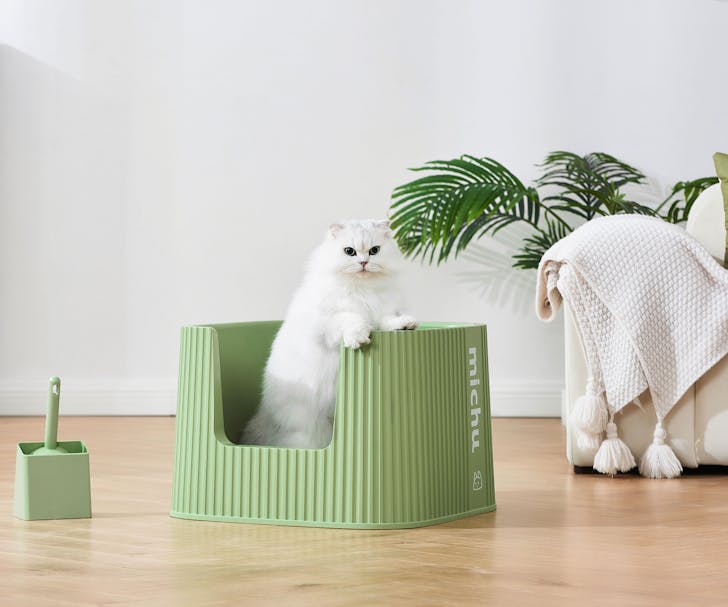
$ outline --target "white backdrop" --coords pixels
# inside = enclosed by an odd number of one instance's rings
[[[712,174],[711,152],[728,148],[728,83],[725,58],[728,4],[710,0],[585,0],[438,1],[126,2],[16,0],[0,4],[0,413],[41,413],[47,376],[58,373],[64,380],[63,410],[78,413],[173,413],[179,330],[186,323],[281,318],[305,258],[333,218],[385,216],[392,188],[410,178],[405,167],[465,153],[497,157],[525,180],[535,177],[537,164],[549,150],[606,151],[638,166],[664,188],[677,180]],[[508,271],[509,291],[499,294],[480,265],[463,260],[433,269],[412,263],[406,278],[411,310],[421,319],[488,322],[494,414],[558,415],[563,374],[561,324],[540,325],[532,314],[532,275]]]

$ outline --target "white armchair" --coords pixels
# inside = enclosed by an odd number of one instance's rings
[[[726,356],[689,389],[665,420],[665,426],[673,450],[684,467],[693,468],[703,465],[728,465],[728,356]],[[583,394],[587,376],[587,371],[582,345],[567,306],[565,306],[565,385],[563,415],[567,433],[566,449],[568,461],[576,467],[592,467],[595,452],[580,448],[569,423],[570,409],[577,397]],[[705,246],[711,254],[722,262],[726,239],[725,234],[723,202],[719,185],[714,185],[703,192],[691,211],[686,230]],[[641,407],[636,404],[628,405],[617,416],[620,436],[636,456],[643,453],[651,441],[656,418],[649,394],[647,392],[640,397]]]

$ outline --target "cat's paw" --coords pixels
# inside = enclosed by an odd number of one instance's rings
[[[419,323],[414,317],[407,315],[402,315],[398,317],[399,321],[399,325],[398,330],[413,330],[417,328]]]
[[[363,326],[355,326],[357,327],[348,328],[343,331],[343,342],[345,346],[353,349],[357,349],[366,344],[370,344],[370,328]]]
[[[418,323],[414,317],[407,315],[398,315],[390,317],[384,319],[382,323],[382,328],[389,331],[404,330],[412,330],[417,329]]]

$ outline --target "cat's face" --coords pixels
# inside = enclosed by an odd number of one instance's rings
[[[400,256],[399,251],[389,228],[389,222],[385,220],[356,220],[335,223],[330,226],[324,245],[324,257],[327,268],[335,273],[358,279],[369,279],[390,274],[394,271]]]

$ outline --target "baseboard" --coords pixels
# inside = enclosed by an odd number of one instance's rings
[[[61,415],[174,415],[176,411],[176,380],[82,380],[64,379],[62,384],[60,408]],[[0,415],[44,415],[46,410],[47,382],[0,382]]]
[[[557,418],[561,416],[563,382],[543,381],[545,382],[492,382],[491,387],[491,413],[493,417],[552,417]]]
[[[70,380],[64,380],[62,387],[61,414],[68,415],[174,415],[176,410],[176,380]],[[493,417],[560,417],[562,382],[499,382],[491,385],[491,409]],[[43,382],[0,382],[0,415],[8,416],[25,415],[45,415],[47,384]]]

